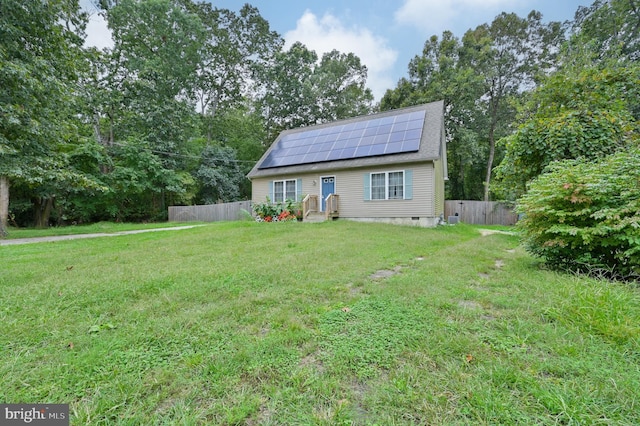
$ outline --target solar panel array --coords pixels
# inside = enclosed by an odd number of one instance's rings
[[[346,123],[337,123],[333,126],[318,128],[287,134],[281,137],[260,165],[260,169],[358,158],[418,151],[425,119],[425,111],[404,112],[396,115],[367,119]]]

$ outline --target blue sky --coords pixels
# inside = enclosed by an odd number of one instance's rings
[[[376,101],[380,99],[386,89],[394,88],[400,78],[407,75],[407,67],[411,58],[420,53],[425,41],[432,35],[441,35],[444,30],[451,30],[459,39],[469,29],[485,23],[489,23],[501,12],[513,12],[524,18],[533,9],[540,11],[545,21],[562,21],[571,20],[579,6],[589,6],[593,0],[269,0],[210,0],[217,7],[238,10],[247,2],[258,8],[262,16],[269,21],[271,28],[283,36],[287,47],[298,40],[321,55],[333,48],[346,53],[354,52],[369,69],[368,85],[373,91]],[[88,29],[89,35],[88,44],[104,47],[110,45],[106,25],[95,15]]]

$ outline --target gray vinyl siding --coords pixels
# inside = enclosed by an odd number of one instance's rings
[[[435,217],[439,215],[436,208],[435,198],[437,194],[435,178],[435,171],[433,162],[393,165],[318,173],[308,173],[283,177],[253,178],[252,182],[253,202],[264,202],[270,194],[270,181],[286,179],[301,179],[303,196],[307,194],[321,195],[321,177],[330,176],[335,176],[335,182],[336,192],[339,196],[339,217],[344,218],[390,218]],[[368,173],[374,173],[412,170],[413,189],[411,200],[373,200],[365,201],[364,190],[364,175]]]
[[[434,182],[435,195],[434,200],[435,212],[435,216],[444,215],[445,187],[444,162],[439,160],[440,161],[435,161],[434,166],[435,184]]]
[[[264,203],[267,197],[272,198],[272,182],[279,180],[297,180],[299,179],[302,184],[302,189],[298,188],[298,192],[301,194],[301,198],[308,194],[316,193],[320,187],[317,175],[305,174],[300,175],[279,177],[279,176],[268,178],[254,178],[252,181],[252,201],[255,203]],[[316,186],[313,185],[314,178],[316,181]]]

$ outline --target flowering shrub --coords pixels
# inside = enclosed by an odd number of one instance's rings
[[[280,221],[287,221],[296,220],[297,218],[294,214],[287,210],[283,210],[278,216],[277,220]]]
[[[254,203],[253,210],[256,216],[256,220],[260,222],[271,222],[290,221],[297,220],[297,216],[296,214],[299,210],[297,207],[297,203],[291,200],[286,200],[285,202],[273,203],[270,200],[268,196],[265,203]]]

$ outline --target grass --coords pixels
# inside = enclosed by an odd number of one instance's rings
[[[504,234],[482,236],[476,227],[461,225],[429,229],[339,221],[318,224],[237,222],[212,224],[192,229],[63,242],[0,247],[0,315],[1,375],[0,402],[70,403],[73,425],[123,424],[320,425],[503,424],[640,424],[640,300],[638,288],[546,271],[519,247],[517,237]]]

